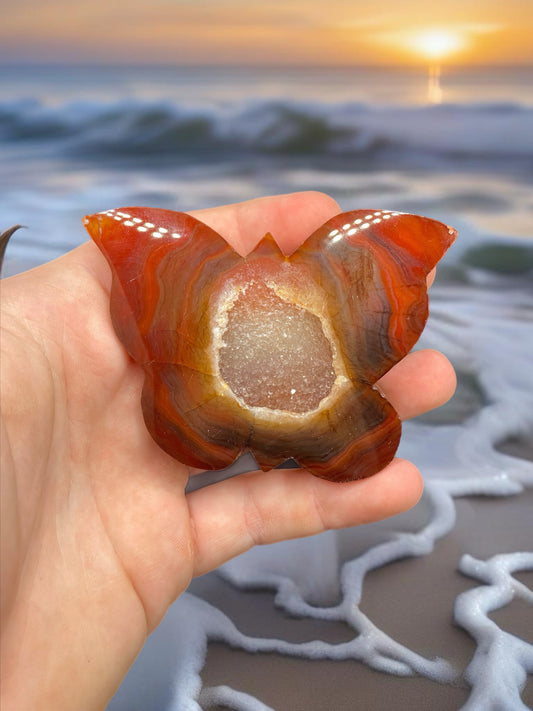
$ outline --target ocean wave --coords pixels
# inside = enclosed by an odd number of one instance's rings
[[[446,162],[487,161],[530,161],[533,154],[533,108],[510,104],[453,105],[402,107],[378,107],[357,103],[330,105],[291,101],[252,101],[239,104],[196,107],[161,101],[75,102],[49,106],[34,99],[0,103],[0,144],[31,143],[42,148],[49,147],[65,156],[103,161],[107,159],[179,157],[185,159],[227,160],[254,154],[278,156],[357,158],[382,165],[384,160],[423,168],[426,160]]]

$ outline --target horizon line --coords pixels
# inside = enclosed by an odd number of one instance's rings
[[[258,69],[282,70],[287,69],[318,69],[323,70],[342,69],[417,70],[426,70],[430,62],[360,63],[282,63],[274,63],[260,62],[251,64],[235,62],[222,63],[218,62],[170,62],[146,61],[102,60],[98,58],[94,60],[72,61],[65,59],[44,60],[40,59],[8,59],[0,57],[0,69],[12,67],[73,68],[130,68],[209,69],[221,71],[228,69],[236,69],[252,71]],[[446,61],[438,63],[441,67],[449,69],[531,69],[533,65],[533,60],[526,62],[477,63],[473,62],[465,63]]]

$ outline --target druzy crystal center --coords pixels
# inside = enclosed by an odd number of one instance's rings
[[[302,413],[316,409],[322,400],[330,394],[336,378],[331,345],[324,332],[320,318],[302,306],[279,297],[273,289],[263,284],[249,284],[239,292],[238,296],[228,305],[226,324],[221,336],[218,358],[221,377],[237,397],[250,407],[260,407],[297,413]]]

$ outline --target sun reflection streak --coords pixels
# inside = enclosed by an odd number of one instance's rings
[[[427,100],[429,104],[441,104],[443,99],[443,93],[440,80],[441,76],[441,69],[440,65],[430,65],[428,71]]]

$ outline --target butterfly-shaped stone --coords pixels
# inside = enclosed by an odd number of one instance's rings
[[[456,237],[454,229],[432,219],[385,210],[359,210],[343,213],[329,220],[290,255],[283,254],[271,235],[266,235],[253,251],[243,258],[213,229],[185,213],[139,207],[113,209],[85,218],[85,225],[112,268],[111,315],[118,338],[146,375],[141,404],[147,428],[156,442],[178,461],[202,469],[219,469],[227,466],[248,449],[265,472],[290,458],[317,476],[339,482],[373,475],[392,460],[402,432],[398,415],[374,384],[412,348],[424,328],[428,314],[426,277]]]

